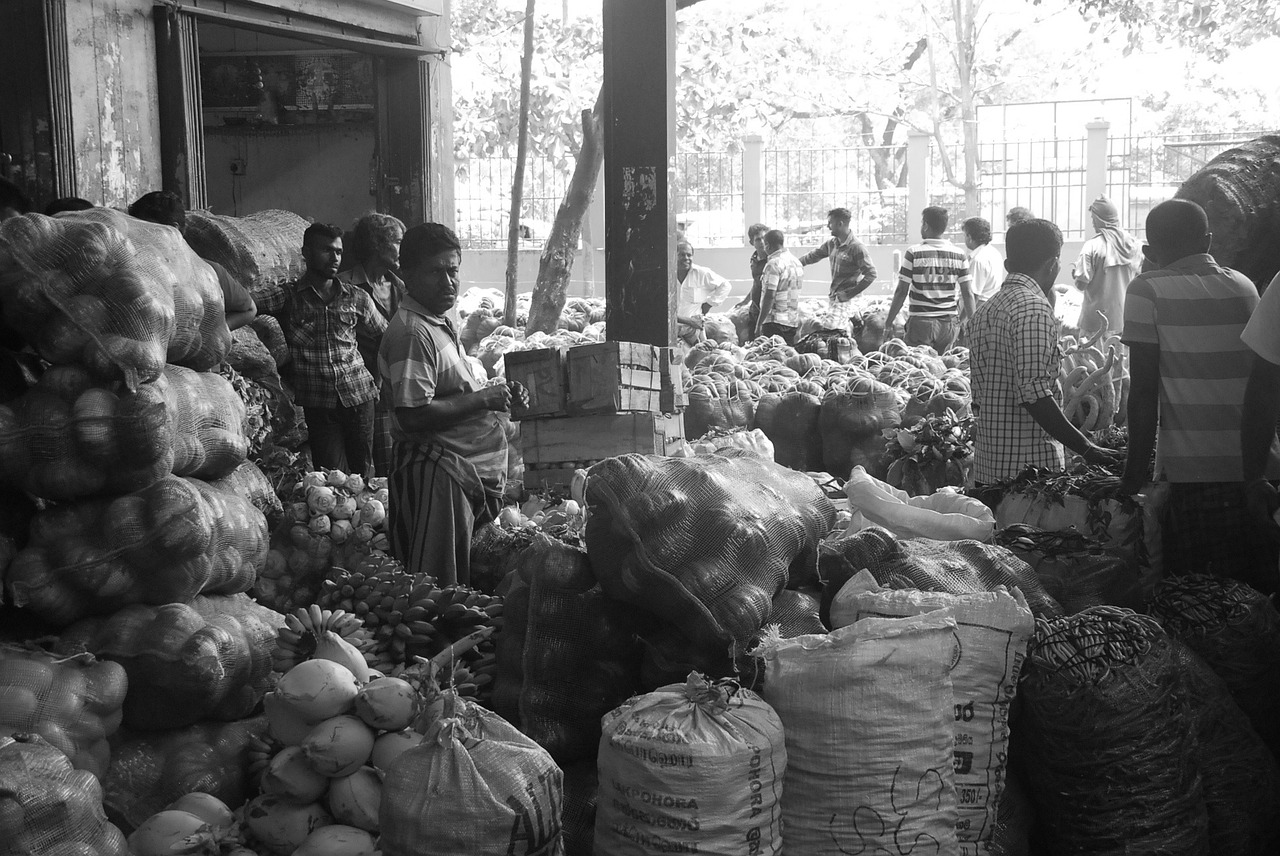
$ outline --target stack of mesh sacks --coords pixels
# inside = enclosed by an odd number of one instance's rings
[[[255,628],[223,626],[257,607],[241,603],[261,568],[269,542],[265,517],[248,499],[213,483],[245,467],[244,408],[226,380],[214,373],[231,347],[221,290],[214,270],[190,249],[176,229],[145,222],[106,208],[51,217],[28,214],[0,225],[0,303],[5,319],[50,365],[33,388],[0,406],[0,490],[28,492],[43,501],[23,546],[5,570],[5,600],[73,637],[96,640],[88,652],[109,660],[121,646],[106,633],[75,633],[74,625],[83,620],[107,621],[128,607],[159,613],[203,595],[207,605],[169,621],[154,653],[182,664],[198,662],[223,693],[235,695],[264,681],[247,664],[271,659],[250,657],[227,637],[264,645],[256,623],[271,624],[270,616],[254,615]],[[0,666],[0,714],[17,692],[30,689],[25,671]],[[167,692],[126,664],[129,695]],[[183,725],[152,721],[153,729]]]

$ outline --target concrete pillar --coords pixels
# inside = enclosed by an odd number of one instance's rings
[[[1085,206],[1106,193],[1108,165],[1108,134],[1110,123],[1104,120],[1094,120],[1086,124],[1087,136],[1086,144],[1085,181]],[[1111,200],[1119,205],[1119,201]]]
[[[908,203],[906,229],[903,239],[907,243],[913,243],[917,235],[923,210],[929,205],[930,159],[931,134],[913,130],[908,133],[907,153]]]
[[[671,189],[675,151],[675,0],[604,0],[603,23],[604,157],[607,339],[670,346],[676,337],[676,288],[674,254],[675,219]]]
[[[764,138],[757,134],[750,134],[743,138],[743,170],[744,220],[742,233],[744,237],[748,228],[755,223],[767,222],[765,215],[765,200]]]
[[[593,297],[599,295],[604,262],[605,208],[603,187],[598,183],[587,210],[582,232],[584,296]]]

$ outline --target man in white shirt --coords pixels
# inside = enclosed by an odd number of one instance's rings
[[[1004,259],[1001,253],[991,243],[992,238],[991,225],[986,219],[979,217],[972,217],[965,220],[962,225],[966,248],[969,252],[969,264],[971,280],[971,287],[976,306],[980,306],[993,296],[1000,289],[1005,277]]]
[[[705,315],[729,296],[731,284],[728,280],[706,267],[693,263],[694,250],[687,241],[682,240],[677,243],[677,277],[679,284],[677,306],[678,336],[688,344],[694,344],[701,339]]]

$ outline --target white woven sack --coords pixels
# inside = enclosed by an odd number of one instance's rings
[[[950,610],[944,609],[909,618],[869,618],[827,634],[765,639],[758,652],[765,658],[764,697],[783,721],[788,761],[782,800],[786,853],[795,856],[840,856],[853,853],[947,856],[957,853],[957,810],[952,768],[952,686],[949,672],[956,654],[956,625]]]
[[[631,699],[602,718],[603,732],[598,756],[599,786],[593,851],[600,856],[656,856],[668,853],[698,853],[710,856],[776,856],[782,852],[780,795],[787,761],[782,725],[776,713],[756,694],[727,681],[713,683],[692,672],[685,684],[672,684]]]
[[[839,628],[869,617],[907,617],[949,607],[954,613],[961,654],[951,674],[954,702],[954,774],[959,813],[957,835],[962,856],[977,856],[989,853],[997,817],[997,809],[1005,784],[1009,713],[1035,620],[1018,588],[960,595],[880,588],[871,573],[863,569],[841,588],[831,607],[832,626]]]

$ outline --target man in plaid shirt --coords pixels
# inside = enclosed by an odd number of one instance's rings
[[[1053,286],[1060,270],[1061,231],[1048,220],[1034,219],[1014,224],[1007,233],[1005,266],[1008,274],[998,292],[978,309],[970,324],[970,372],[976,430],[974,480],[979,485],[1015,478],[1027,465],[1059,470],[1065,469],[1063,445],[1095,464],[1116,464],[1123,455],[1095,445],[1065,418],[1058,401],[1058,380],[1061,358],[1058,342],[1059,329],[1052,302]]]
[[[304,408],[313,462],[317,468],[334,468],[367,476],[371,474],[374,412],[378,389],[361,356],[357,337],[380,340],[387,323],[366,291],[337,277],[343,251],[341,227],[314,222],[304,233],[302,252],[307,270],[298,281],[285,285],[270,285],[262,288],[256,300],[259,312],[277,316],[289,347],[292,381],[296,402]]]

